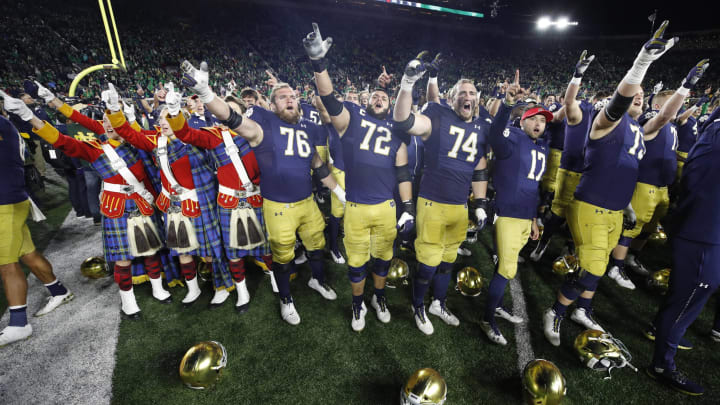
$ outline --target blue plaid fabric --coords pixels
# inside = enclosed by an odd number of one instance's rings
[[[137,206],[134,200],[128,198],[125,202],[125,211],[121,217],[115,218],[110,218],[103,216],[103,225],[102,229],[103,239],[103,243],[105,258],[108,263],[123,260],[131,260],[135,258],[130,252],[127,228],[127,220],[129,213],[137,210]],[[163,231],[163,225],[159,215],[155,214],[150,217],[158,230],[162,241],[164,240]]]
[[[259,258],[262,256],[270,254],[269,244],[267,241],[267,232],[266,232],[264,219],[262,213],[262,207],[254,208],[254,211],[262,227],[263,232],[266,236],[266,243],[250,250],[235,249],[228,246],[230,241],[230,223],[232,210],[218,206],[223,240],[223,244],[226,256],[229,259],[239,259],[248,256],[253,256]],[[245,199],[240,200],[245,202]]]
[[[208,165],[204,151],[191,145],[182,143],[179,139],[174,139],[168,143],[168,159],[170,164],[188,155],[192,172],[192,176],[200,207],[201,215],[191,219],[196,231],[196,236],[199,243],[199,248],[186,254],[212,258],[214,284],[216,289],[229,288],[234,286],[222,249],[222,239],[218,214],[215,203],[217,192],[217,185],[215,176],[212,170]],[[180,208],[182,203],[178,201],[170,203]],[[171,255],[176,256],[178,252],[172,251]],[[167,213],[164,218],[167,222]]]

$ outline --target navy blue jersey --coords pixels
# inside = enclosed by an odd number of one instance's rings
[[[302,113],[303,118],[305,118],[309,120],[317,125],[322,125],[322,122],[320,118],[320,115],[317,109],[310,104],[305,102],[300,102],[300,106]]]
[[[398,186],[394,166],[397,152],[402,142],[398,136],[393,134],[393,122],[389,120],[381,120],[368,115],[365,109],[350,102],[343,102],[350,115],[350,121],[348,127],[341,138],[342,148],[346,175],[345,180],[346,200],[352,202],[362,204],[377,204],[393,198],[393,190]]]
[[[492,117],[488,111],[484,106],[480,105],[478,109],[478,115],[475,120],[483,120],[490,124],[492,123]]]
[[[545,142],[539,140],[535,141],[519,128],[508,126],[508,122],[512,108],[502,103],[490,129],[488,139],[496,157],[493,179],[493,184],[495,188],[497,213],[499,216],[526,219],[535,219],[539,202],[539,185],[546,167],[548,148]]]
[[[321,130],[316,132],[316,138],[314,139],[314,143],[316,147],[328,147],[329,137],[329,128],[333,128],[331,124],[321,124],[320,126]]]
[[[13,204],[27,200],[28,196],[25,188],[24,165],[24,160],[23,156],[25,145],[16,128],[9,120],[0,115],[0,170],[3,174],[0,183],[0,205]]]
[[[582,119],[577,125],[567,125],[567,119],[564,120],[565,124],[565,132],[563,150],[560,168],[580,173],[583,169],[584,165],[584,151],[595,114],[594,106],[589,102],[582,100],[579,105],[582,113]]]
[[[610,210],[622,210],[630,203],[638,177],[639,163],[645,153],[642,128],[638,122],[625,113],[615,128],[603,138],[595,140],[588,139],[585,154],[585,164],[582,177],[574,194],[576,199]]]
[[[332,125],[327,125],[328,139],[328,145],[330,160],[331,164],[336,168],[340,170],[345,171],[345,167],[343,155],[342,148],[339,135]]]
[[[685,124],[681,125],[677,127],[678,143],[677,151],[680,152],[687,153],[691,148],[697,140],[698,136],[698,131],[697,120],[692,116],[688,118]]]
[[[548,140],[550,148],[559,150],[563,150],[564,146],[564,142],[566,121],[564,120],[560,122],[547,122],[544,137]],[[554,103],[546,108],[554,114],[563,106],[558,103]]]
[[[261,173],[261,193],[263,197],[276,202],[295,202],[310,197],[312,192],[311,164],[315,151],[315,140],[319,138],[318,132],[323,129],[302,117],[297,124],[290,124],[280,119],[276,114],[256,106],[247,110],[246,116],[259,124],[263,131],[263,139],[260,144],[254,147],[256,157]]]
[[[214,126],[219,122],[211,115],[213,114],[205,113],[203,116],[196,112],[187,120],[189,127],[197,129],[205,127],[210,127]]]
[[[688,240],[711,244],[720,244],[720,182],[717,177],[720,172],[720,121],[709,124],[690,151],[684,168],[681,180],[678,205],[673,218],[678,219],[669,227],[668,232]]]
[[[638,182],[649,184],[659,187],[667,186],[673,183],[675,179],[677,168],[677,162],[676,151],[678,143],[677,127],[674,124],[668,123],[659,130],[657,136],[653,139],[649,141],[645,141],[646,152],[639,165]]]
[[[432,133],[424,142],[425,147],[423,176],[420,183],[419,196],[437,202],[449,204],[466,204],[472,180],[472,174],[480,159],[485,156],[487,133],[489,126],[485,120],[478,120],[468,123],[464,121],[451,109],[436,103],[427,103],[422,112],[432,121]]]

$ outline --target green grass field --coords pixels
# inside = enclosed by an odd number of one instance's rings
[[[300,275],[291,285],[302,323],[294,328],[280,319],[277,299],[271,292],[269,279],[258,269],[248,270],[248,281],[252,299],[250,312],[238,316],[233,308],[234,294],[223,307],[210,311],[211,286],[204,285],[204,295],[194,307],[185,310],[179,303],[186,291],[178,287],[172,291],[175,302],[169,305],[159,304],[151,298],[149,285],[138,286],[136,294],[144,315],[142,320],[121,322],[113,389],[113,403],[209,403],[271,404],[288,403],[311,404],[397,404],[400,389],[409,375],[420,367],[433,367],[444,376],[449,387],[448,404],[503,404],[520,402],[522,397],[513,325],[499,319],[500,328],[510,343],[505,348],[491,344],[478,327],[486,297],[469,298],[451,290],[448,304],[462,322],[458,328],[450,327],[431,315],[436,332],[427,338],[416,329],[410,308],[410,286],[387,291],[393,320],[387,325],[379,323],[372,309],[368,312],[366,329],[358,334],[350,329],[350,289],[345,266],[329,264],[330,281],[338,293],[338,301],[328,302],[306,286],[310,274],[307,265],[300,266]],[[614,370],[612,380],[603,380],[605,374],[592,371],[579,362],[573,350],[573,339],[583,330],[568,319],[563,325],[561,347],[555,348],[545,340],[542,330],[542,311],[552,304],[554,295],[562,280],[550,271],[551,261],[560,251],[557,240],[539,265],[523,264],[520,269],[530,320],[531,344],[537,358],[549,359],[559,366],[567,380],[568,392],[565,404],[617,404],[720,403],[720,375],[717,369],[717,345],[708,338],[715,309],[714,299],[686,335],[696,346],[695,350],[679,352],[678,365],[707,386],[709,392],[703,398],[691,398],[658,385],[641,371],[636,374],[629,368]],[[626,344],[633,356],[633,364],[640,368],[649,364],[653,345],[642,336],[642,329],[654,317],[660,296],[643,287],[633,291],[622,289],[606,278],[601,284],[595,302],[597,316],[601,323]],[[217,340],[227,348],[228,364],[218,384],[211,390],[196,391],[185,388],[178,377],[178,367],[184,352],[195,343],[204,340]],[[468,265],[478,268],[488,281],[494,268],[482,243],[491,243],[486,230],[480,242],[472,246],[473,257],[458,259],[456,270]],[[665,246],[651,246],[642,257],[654,269],[668,266],[670,253]],[[505,303],[511,304],[508,292]],[[368,305],[371,290],[367,288]]]

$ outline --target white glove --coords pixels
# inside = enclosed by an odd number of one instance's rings
[[[324,40],[323,39],[319,30],[317,23],[312,23],[313,28],[313,32],[309,33],[303,41],[303,44],[307,54],[311,60],[318,60],[324,57],[332,45],[333,40],[330,36]]]
[[[210,102],[214,99],[215,95],[209,85],[209,76],[207,63],[203,61],[200,65],[200,69],[196,69],[189,61],[186,60],[182,63],[181,68],[184,73],[182,80],[182,84],[194,90],[198,95],[200,100],[205,104]]]
[[[4,91],[0,90],[0,97],[4,97],[4,109],[9,112],[17,115],[24,121],[30,121],[34,117],[34,113],[30,109],[22,100],[8,96]]]
[[[662,80],[653,87],[653,94],[657,94],[662,90],[663,86]]]
[[[343,205],[344,207],[346,203],[346,195],[345,190],[342,189],[339,184],[331,191],[337,196],[337,197]]]
[[[167,92],[174,91],[175,91],[174,83],[172,82],[168,82],[164,84],[164,87]]]
[[[112,112],[116,112],[121,110],[119,95],[112,83],[108,83],[108,90],[103,91],[101,94],[101,99],[105,104],[108,110]]]
[[[132,104],[128,104],[123,100],[122,99],[123,107],[123,111],[127,122],[132,122],[136,121],[135,109],[133,105]]]
[[[400,232],[405,232],[411,230],[414,225],[414,220],[415,218],[411,214],[407,212],[403,212],[400,217],[398,221],[397,226]]]
[[[484,208],[476,208],[475,213],[477,221],[477,226],[478,230],[482,229],[485,225],[487,218],[487,214]]]
[[[53,100],[56,98],[54,94],[37,81],[33,82],[38,86],[38,95],[48,104]]]
[[[633,66],[627,73],[623,80],[629,84],[635,84],[639,85],[642,81],[651,63],[658,59],[679,41],[677,37],[666,39],[663,38],[663,34],[669,23],[666,19],[661,25],[659,29],[654,34],[651,39],[644,44],[634,62]]]
[[[422,61],[418,59],[412,59],[407,65],[404,72],[401,82],[400,86],[402,90],[411,91],[413,87],[414,83],[422,77],[426,71],[424,65]]]
[[[168,91],[165,99],[166,105],[171,116],[176,116],[180,113],[181,107],[181,98],[180,94],[174,91]]]

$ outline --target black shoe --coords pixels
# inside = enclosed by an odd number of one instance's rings
[[[93,224],[96,225],[100,225],[102,222],[102,217],[93,217]]]
[[[239,313],[237,314],[242,314],[246,313],[249,309],[249,303],[239,306],[235,306],[235,310]]]
[[[682,336],[678,344],[678,349],[685,350],[692,350],[694,345]],[[655,334],[656,330],[654,325],[650,325],[644,332],[644,336],[651,341],[655,341]]]
[[[659,372],[651,365],[646,368],[646,373],[652,378],[665,385],[666,385],[675,390],[688,395],[699,396],[704,394],[704,388],[698,384],[690,380],[682,373],[676,369],[674,370],[664,370],[663,372]]]

